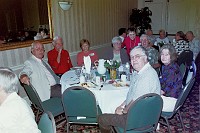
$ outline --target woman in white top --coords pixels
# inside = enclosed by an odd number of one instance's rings
[[[154,45],[159,46],[158,44],[164,43],[162,44],[168,44],[170,42],[168,38],[167,39],[165,30],[161,29],[159,32],[159,37],[155,39],[157,40],[155,41]]]

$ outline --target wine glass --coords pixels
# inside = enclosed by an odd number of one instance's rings
[[[75,73],[79,79],[81,73],[81,69],[77,68],[76,70],[75,68]]]

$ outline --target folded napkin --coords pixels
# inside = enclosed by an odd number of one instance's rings
[[[91,60],[90,56],[84,56],[84,63],[86,71],[86,73],[90,74],[91,66]]]

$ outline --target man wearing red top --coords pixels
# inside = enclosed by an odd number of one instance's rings
[[[125,38],[122,44],[122,48],[126,47],[127,53],[130,57],[130,51],[133,47],[138,46],[138,43],[140,43],[140,39],[137,35],[136,37],[136,33],[134,29],[133,28],[129,28],[128,31],[128,37]]]
[[[63,42],[61,37],[56,36],[56,38],[55,36],[52,43],[54,47],[54,49],[48,52],[48,62],[50,65],[53,71],[59,76],[60,76],[66,72],[66,71],[70,70],[71,67],[73,67],[71,61],[68,51],[63,49]]]

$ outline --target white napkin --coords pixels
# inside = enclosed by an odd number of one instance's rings
[[[84,63],[86,71],[86,73],[90,74],[91,66],[91,60],[90,56],[84,56]]]

